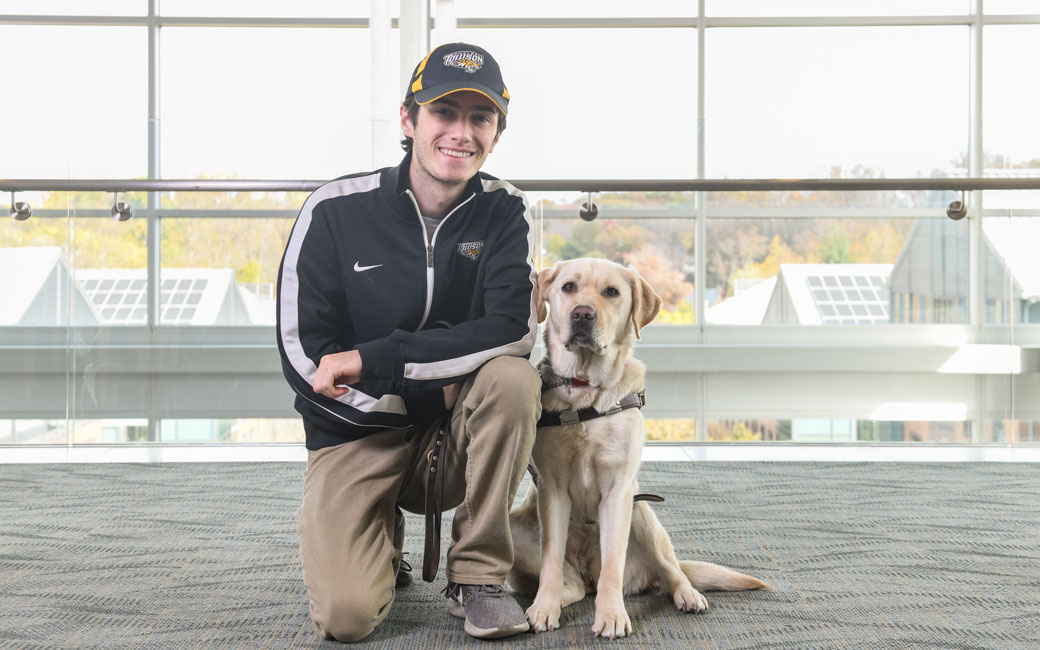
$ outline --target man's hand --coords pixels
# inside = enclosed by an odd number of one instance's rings
[[[443,389],[445,406],[448,411],[452,410],[460,394],[462,386],[461,382],[442,387]]]
[[[313,385],[313,391],[334,399],[346,394],[351,390],[344,385],[355,383],[361,379],[362,362],[359,352],[355,350],[326,355],[321,358],[315,377]]]

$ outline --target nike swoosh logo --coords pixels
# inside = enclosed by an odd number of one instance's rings
[[[357,272],[362,272],[383,266],[383,264],[380,264],[368,266],[359,266],[359,262],[355,262],[353,269]]]

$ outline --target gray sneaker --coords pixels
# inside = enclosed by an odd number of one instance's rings
[[[514,598],[499,585],[465,585],[449,582],[444,592],[448,599],[448,612],[455,617],[465,619],[464,630],[471,636],[485,639],[500,638],[529,631],[529,625],[524,612]]]

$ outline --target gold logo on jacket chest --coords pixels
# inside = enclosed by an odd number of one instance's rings
[[[463,256],[475,261],[481,256],[484,246],[484,241],[474,242],[460,243],[458,246],[458,253]]]

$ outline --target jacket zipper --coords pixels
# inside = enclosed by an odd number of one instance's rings
[[[424,314],[416,331],[421,331],[425,325],[432,307],[432,299],[434,291],[434,249],[437,235],[443,223],[462,207],[476,196],[475,192],[451,210],[438,224],[433,234],[432,239],[428,237],[427,229],[417,202],[410,189],[405,190],[411,199],[416,211],[422,231],[427,253],[426,276],[427,287]]]

